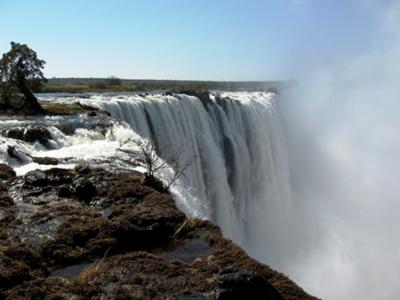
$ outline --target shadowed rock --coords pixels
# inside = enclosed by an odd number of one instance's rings
[[[49,147],[49,141],[51,138],[50,132],[45,127],[39,126],[32,126],[25,129],[26,128],[14,128],[2,131],[2,135],[8,138],[22,140],[29,143],[33,143],[37,142],[41,143],[44,147]]]
[[[0,180],[7,180],[16,176],[14,169],[6,164],[0,164]]]
[[[27,129],[24,133],[23,140],[30,143],[39,142],[43,145],[46,146],[48,145],[48,140],[52,139],[51,138],[49,131],[44,127],[35,126]]]
[[[57,158],[47,157],[47,156],[45,157],[34,157],[32,158],[35,163],[46,165],[57,165],[59,162]]]
[[[282,296],[275,290],[268,281],[259,274],[255,272],[248,272],[230,267],[221,270],[218,276],[218,282],[216,295],[216,299],[220,300],[237,299],[254,299],[277,300],[283,300]]]

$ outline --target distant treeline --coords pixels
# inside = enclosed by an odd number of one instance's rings
[[[139,79],[135,80],[129,79],[120,79],[116,77],[110,77],[108,78],[49,78],[46,84],[45,82],[37,92],[61,92],[74,93],[97,92],[136,92],[159,91],[199,90],[209,90],[246,91],[262,91],[269,90],[280,91],[286,88],[290,82],[282,81],[203,81],[169,80],[149,80]]]

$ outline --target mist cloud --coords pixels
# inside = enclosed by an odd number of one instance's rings
[[[360,5],[368,5],[380,22],[380,26],[371,36],[373,48],[358,56],[344,59],[334,65],[327,64],[317,69],[304,70],[298,86],[286,100],[284,107],[288,124],[292,180],[295,201],[301,211],[306,241],[301,246],[296,260],[288,270],[302,286],[312,293],[327,299],[398,299],[400,294],[398,282],[398,269],[400,265],[400,239],[398,231],[400,227],[400,66],[400,1],[382,1],[378,4],[368,1],[360,1]]]

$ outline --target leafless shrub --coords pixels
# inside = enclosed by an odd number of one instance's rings
[[[193,160],[191,159],[183,159],[183,147],[163,147],[162,153],[163,155],[163,159],[157,154],[158,152],[153,143],[148,140],[137,140],[129,139],[117,150],[128,155],[129,159],[123,159],[126,163],[143,166],[145,169],[145,176],[150,179],[153,180],[158,178],[162,171],[172,168],[173,174],[163,186],[167,191],[173,183],[179,178],[184,175],[185,170],[190,166]],[[131,149],[123,148],[123,146],[128,144],[136,145],[137,149]]]

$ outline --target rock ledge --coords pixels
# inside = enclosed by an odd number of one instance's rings
[[[231,299],[247,297],[251,299],[316,299],[305,292],[284,275],[277,272],[247,256],[245,252],[231,241],[223,238],[220,229],[211,222],[188,218],[176,207],[170,194],[144,184],[142,174],[94,169],[86,166],[72,170],[54,168],[46,171],[32,171],[21,177],[6,176],[0,187],[0,299]]]

